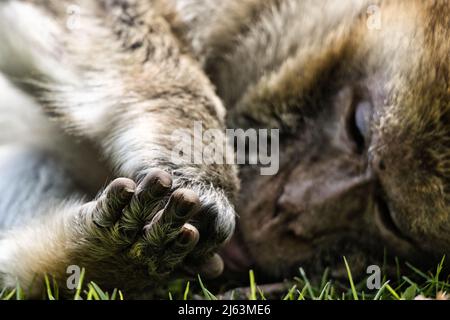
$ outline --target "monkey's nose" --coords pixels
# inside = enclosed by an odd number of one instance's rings
[[[383,156],[377,153],[371,153],[369,157],[370,169],[374,171],[376,175],[377,174],[380,174],[386,170],[386,166],[385,161]]]

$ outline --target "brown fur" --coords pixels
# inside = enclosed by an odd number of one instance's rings
[[[253,1],[235,2],[231,0],[224,3],[220,9],[208,13],[212,18],[186,21],[193,29],[194,47],[229,111],[229,124],[237,127],[280,128],[283,134],[280,156],[283,168],[276,177],[260,177],[250,168],[242,168],[243,195],[238,207],[241,215],[240,226],[244,245],[249,248],[258,266],[272,274],[278,274],[302,264],[319,266],[336,265],[332,258],[347,254],[357,260],[362,269],[381,258],[384,246],[392,253],[413,260],[428,254],[442,255],[450,250],[448,189],[449,83],[449,1],[398,1],[352,2],[332,1],[273,1],[257,7]],[[346,141],[334,141],[341,133],[335,130],[336,120],[328,120],[323,112],[333,112],[330,105],[340,104],[336,94],[346,87],[367,89],[376,112],[373,122],[371,142],[363,156],[346,154]],[[381,192],[388,204],[393,221],[407,241],[399,240],[375,225],[376,199]],[[366,8],[375,3],[381,8],[381,30],[368,30]],[[341,186],[362,173],[368,173],[370,177],[346,191]],[[322,194],[321,198],[310,197],[316,192]]]

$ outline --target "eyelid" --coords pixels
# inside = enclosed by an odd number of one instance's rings
[[[370,136],[370,129],[371,131],[370,125],[372,118],[373,108],[371,102],[367,100],[363,100],[363,101],[358,102],[355,108],[355,123],[362,136],[366,139],[366,143]]]
[[[368,92],[364,87],[358,86],[354,87],[351,87],[350,92],[346,89],[346,98],[343,102],[348,106],[345,111],[347,139],[352,145],[354,151],[359,154],[364,154],[370,146],[371,134],[371,124],[373,116],[373,105]]]

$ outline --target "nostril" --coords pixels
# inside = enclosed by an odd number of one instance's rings
[[[373,169],[377,171],[385,171],[386,169],[386,167],[384,159],[378,155],[373,155],[371,161]]]

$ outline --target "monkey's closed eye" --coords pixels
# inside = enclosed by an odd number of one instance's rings
[[[347,130],[350,137],[354,142],[358,153],[363,153],[368,145],[370,139],[371,129],[371,123],[373,110],[372,103],[368,100],[355,99],[353,106],[350,113],[348,117],[347,126]]]

